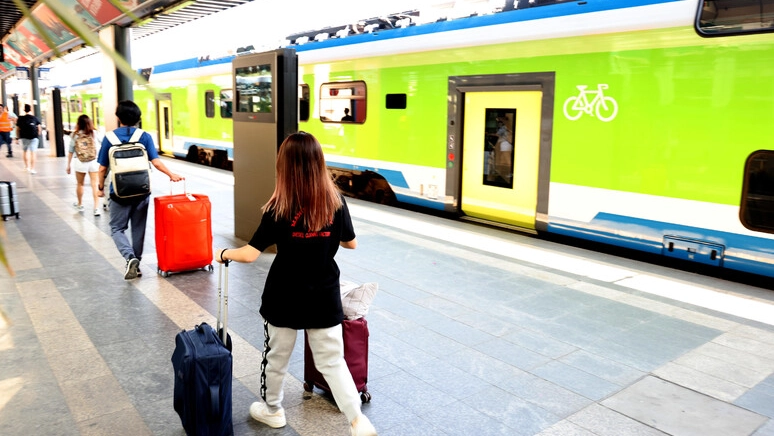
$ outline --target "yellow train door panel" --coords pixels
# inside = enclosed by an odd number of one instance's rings
[[[542,91],[504,91],[500,92],[465,92],[461,207],[463,212],[472,217],[504,223],[534,230],[537,202],[538,176]]]
[[[171,100],[158,100],[158,135],[159,139],[158,141],[159,151],[171,153],[173,149],[172,130],[172,123]]]

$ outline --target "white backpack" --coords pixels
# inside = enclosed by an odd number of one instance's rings
[[[145,146],[139,140],[144,132],[138,127],[127,142],[121,142],[113,131],[109,132],[105,135],[111,145],[109,152],[109,167],[114,194],[119,198],[125,199],[143,196],[150,194],[150,164]]]

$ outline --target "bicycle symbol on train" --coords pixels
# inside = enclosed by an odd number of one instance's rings
[[[616,117],[618,110],[618,105],[615,99],[612,97],[604,95],[603,91],[609,87],[607,84],[597,84],[597,90],[587,90],[588,85],[577,85],[576,87],[579,91],[579,95],[569,97],[563,105],[563,109],[565,117],[573,121],[579,119],[584,113],[592,116],[596,116],[600,121],[607,122],[612,120]],[[590,95],[594,97],[589,99]]]

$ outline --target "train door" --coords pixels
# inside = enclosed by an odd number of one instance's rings
[[[91,116],[93,123],[94,127],[97,128],[101,125],[100,112],[100,106],[99,99],[93,98],[91,101]]]
[[[542,92],[538,90],[522,91],[484,92],[466,92],[464,96],[463,165],[461,183],[461,208],[466,215],[531,229],[535,229],[539,163]]]
[[[173,142],[171,102],[171,98],[166,98],[168,99],[157,100],[158,111],[157,112],[158,139],[159,151],[168,154],[172,154],[173,150]]]

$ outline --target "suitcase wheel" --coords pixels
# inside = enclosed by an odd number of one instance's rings
[[[370,393],[366,391],[367,392],[364,392],[360,393],[360,398],[362,403],[368,403],[371,401],[371,397]]]
[[[159,269],[158,271],[157,271],[160,276],[164,278],[168,277],[171,274],[167,273],[169,272],[163,271]]]
[[[214,268],[212,264],[208,265],[207,266],[205,269],[210,272],[213,272],[214,270]]]

